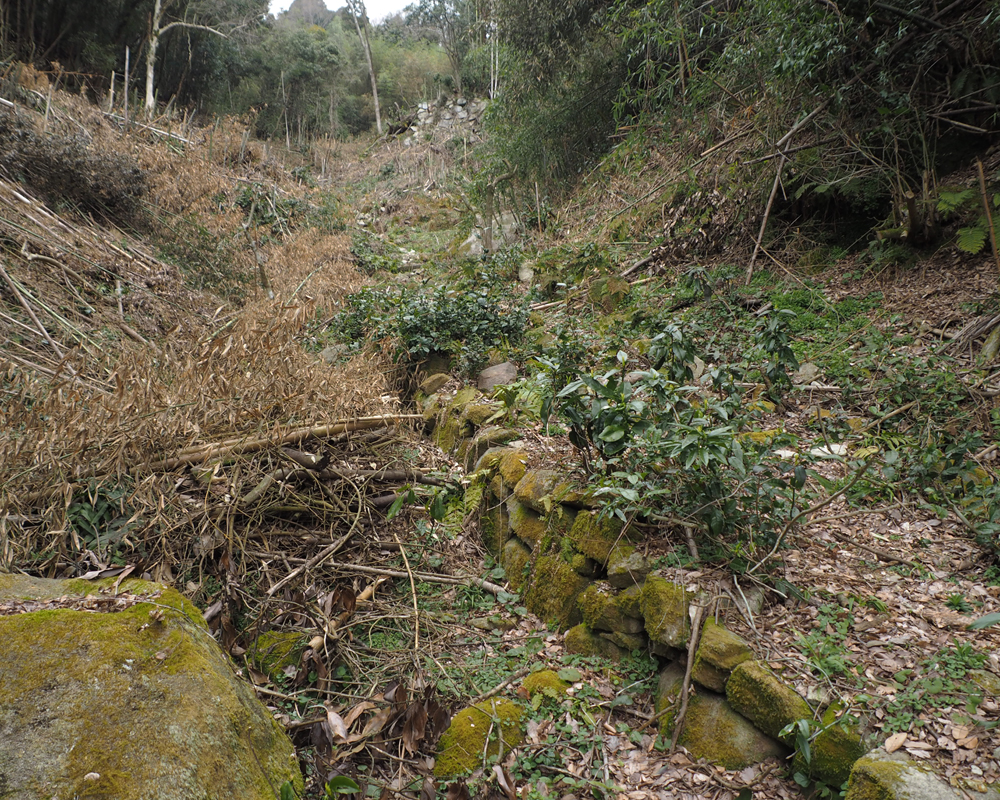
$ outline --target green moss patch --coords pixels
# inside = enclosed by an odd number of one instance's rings
[[[778,678],[759,661],[745,661],[735,668],[726,684],[726,696],[733,707],[765,733],[774,738],[779,738],[780,731],[788,725],[800,719],[812,718],[812,712],[806,701]]]
[[[524,736],[521,726],[523,711],[519,705],[509,700],[493,698],[463,710],[456,714],[439,742],[439,754],[434,767],[434,774],[439,777],[447,777],[467,773],[483,765],[485,760],[504,755],[522,743]]]
[[[685,647],[689,637],[688,603],[685,588],[656,575],[651,575],[645,581],[640,592],[640,609],[645,622],[646,631],[653,642],[676,648]]]

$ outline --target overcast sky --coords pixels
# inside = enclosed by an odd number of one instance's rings
[[[401,10],[415,0],[364,0],[369,19],[376,24],[393,13]],[[270,12],[275,15],[287,9],[291,4],[292,0],[270,0]],[[324,0],[328,8],[335,10],[346,4],[341,0]]]

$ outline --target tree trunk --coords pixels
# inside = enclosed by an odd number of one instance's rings
[[[382,128],[376,74],[374,69],[367,29],[368,24],[366,10],[362,0],[349,0],[348,5],[351,11],[366,59],[371,82],[377,131],[382,135]]]

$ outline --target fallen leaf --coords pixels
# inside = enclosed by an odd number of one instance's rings
[[[884,747],[888,753],[892,753],[899,749],[907,739],[907,733],[895,733],[886,740]]]

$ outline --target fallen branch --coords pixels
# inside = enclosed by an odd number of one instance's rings
[[[464,576],[454,577],[414,571],[413,576],[418,580],[437,584],[468,586],[473,585],[488,591],[496,596],[501,596],[509,592],[503,587],[474,576]],[[363,566],[363,565],[352,564],[345,565],[344,569],[355,572],[397,578],[410,578],[409,574],[403,571]]]
[[[266,596],[271,597],[279,590],[308,570],[313,568],[332,556],[346,544],[354,534],[360,514],[355,519],[347,533],[303,564],[295,569],[275,584],[267,591]]]
[[[780,161],[776,172],[774,181],[768,201],[765,209],[757,239],[755,245],[746,273],[744,281],[745,285],[749,285],[752,279],[757,256],[760,251],[763,238],[776,195],[779,187],[784,166],[787,160],[787,154],[782,152]],[[786,141],[791,136],[792,132],[791,130],[782,141]]]
[[[704,607],[695,605],[694,617],[692,621],[691,633],[688,644],[688,655],[686,668],[681,690],[681,705],[673,724],[674,729],[672,734],[669,752],[674,752],[681,732],[688,707],[691,684],[691,678],[696,654],[700,639]]]
[[[828,532],[840,541],[870,553],[883,560],[908,566],[914,569],[922,569],[921,565],[915,562],[907,560],[889,553],[856,541],[846,534],[832,529]]]

